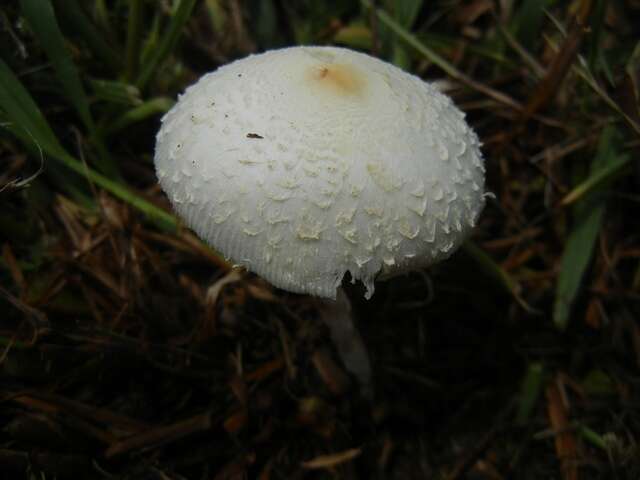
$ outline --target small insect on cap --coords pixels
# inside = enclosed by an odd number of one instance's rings
[[[155,162],[158,177],[174,208],[190,228],[223,255],[286,290],[333,298],[346,272],[363,282],[370,298],[376,276],[389,276],[417,269],[448,257],[461,243],[475,224],[484,204],[484,167],[478,139],[452,101],[428,83],[376,58],[346,49],[329,47],[294,47],[268,52],[238,60],[202,77],[195,85],[189,87],[163,119],[157,138]]]

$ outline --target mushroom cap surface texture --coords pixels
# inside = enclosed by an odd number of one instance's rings
[[[458,247],[475,224],[484,204],[484,166],[478,138],[449,98],[419,78],[371,56],[346,49],[331,47],[292,47],[250,56],[221,67],[190,86],[164,118],[157,138],[155,163],[158,179],[177,213],[199,236],[226,257],[269,280],[273,285],[289,291],[333,298],[346,272],[363,282],[370,298],[376,277],[388,277],[426,266],[449,256]]]

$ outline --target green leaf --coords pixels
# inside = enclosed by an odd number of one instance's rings
[[[597,238],[601,227],[605,210],[605,203],[601,194],[610,182],[598,182],[587,190],[575,204],[575,216],[573,224],[564,248],[556,290],[556,294],[553,312],[554,323],[558,329],[563,330],[567,327],[570,317],[572,307],[580,290],[585,273],[589,265]],[[611,169],[622,162],[621,157],[617,152],[616,146],[619,139],[615,127],[609,126],[602,132],[596,155],[591,166],[592,175],[605,169]]]

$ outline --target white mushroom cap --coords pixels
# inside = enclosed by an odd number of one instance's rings
[[[346,272],[363,282],[370,298],[376,276],[390,276],[417,269],[448,257],[459,246],[474,225],[484,205],[484,167],[478,139],[450,99],[426,82],[376,58],[346,49],[329,47],[293,47],[250,56],[207,74],[185,91],[174,108],[165,115],[157,139],[155,162],[158,178],[177,212],[193,230],[224,256],[269,280],[273,285],[291,291],[333,298]]]

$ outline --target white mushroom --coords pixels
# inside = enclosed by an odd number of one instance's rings
[[[164,116],[157,140],[155,163],[160,183],[184,222],[224,256],[260,275],[281,289],[334,299],[346,272],[366,286],[366,297],[373,295],[375,278],[388,277],[432,264],[451,255],[472,229],[484,205],[484,167],[478,139],[450,99],[426,82],[376,58],[346,49],[330,47],[293,47],[250,56],[205,75],[182,95],[173,109]],[[358,377],[364,389],[370,389],[370,365],[362,341],[351,323],[348,300],[341,294],[339,301],[328,304],[323,315],[347,368]]]
[[[206,241],[226,257],[269,280],[273,285],[290,291],[334,299],[346,271],[366,286],[368,298],[374,293],[374,280],[421,268],[449,256],[469,233],[484,205],[484,168],[477,137],[450,99],[426,82],[376,58],[346,49],[330,47],[293,47],[250,56],[217,69],[190,87],[166,116],[158,133],[155,160],[158,177],[179,216]]]

